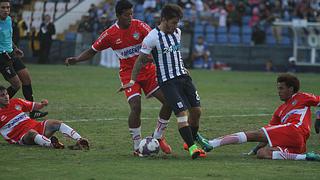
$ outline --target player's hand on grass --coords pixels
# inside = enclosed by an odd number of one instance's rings
[[[135,82],[134,80],[130,80],[130,82],[126,84],[121,86],[118,90],[117,92],[121,92],[133,86]]]
[[[77,63],[77,58],[75,57],[70,57],[65,59],[65,64],[66,66],[73,65]]]
[[[47,99],[43,99],[40,103],[44,106],[47,106],[48,104],[48,100]]]

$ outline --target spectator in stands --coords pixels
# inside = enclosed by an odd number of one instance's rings
[[[104,15],[100,17],[98,22],[96,24],[95,22],[94,28],[95,34],[99,35],[100,34],[105,30],[111,26],[112,25],[112,21],[108,19],[109,18],[105,15]]]
[[[97,8],[95,4],[91,4],[90,7],[90,9],[88,11],[91,23],[92,22],[94,22],[98,20],[98,13]]]
[[[76,42],[76,50],[75,54],[78,54],[87,48],[92,43],[94,39],[93,37],[94,25],[92,21],[90,21],[90,17],[89,14],[85,14],[82,18],[82,19],[78,27],[77,32],[78,32]]]
[[[27,35],[28,26],[27,25],[25,21],[22,16],[22,14],[18,14],[17,23],[18,23],[17,26],[18,24],[19,35],[20,39],[24,39]]]
[[[281,3],[280,0],[276,0],[278,1],[275,1],[274,8],[272,8],[271,13],[270,19],[272,21],[270,22],[279,21],[282,19],[282,11],[283,11],[281,7]],[[282,34],[282,30],[281,26],[272,26],[272,31],[273,35],[275,38],[277,43],[280,43],[282,38],[281,32]]]
[[[287,72],[296,73],[297,71],[296,62],[296,58],[294,57],[290,57],[288,61],[289,62]]]
[[[192,58],[193,68],[203,69],[201,68],[207,69],[211,69],[212,67],[212,61],[210,57],[210,51],[209,51],[207,46],[204,41],[204,38],[201,36],[200,35],[197,39],[197,43],[194,45],[192,53]]]
[[[30,44],[29,45],[32,51],[32,56],[34,57],[38,57],[39,55],[40,46],[39,37],[39,32],[37,32],[35,27],[33,25],[30,30],[29,36],[30,42],[29,42]]]
[[[266,64],[265,69],[267,72],[271,72],[274,71],[273,63],[272,60],[268,59],[270,60],[267,60]]]
[[[45,64],[49,62],[50,62],[49,58],[52,41],[52,36],[56,33],[55,30],[55,25],[51,22],[51,18],[50,15],[45,15],[44,20],[45,21],[41,23],[40,28],[39,34],[40,46],[39,58],[38,63],[41,64]]]

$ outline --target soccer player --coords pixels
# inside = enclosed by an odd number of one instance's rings
[[[10,98],[12,98],[20,88],[22,83],[22,91],[25,98],[30,101],[33,101],[33,92],[31,82],[31,78],[29,73],[26,67],[20,59],[24,56],[23,51],[16,47],[12,40],[13,31],[12,28],[12,20],[10,16],[9,17],[10,11],[10,0],[0,0],[0,59],[0,71],[3,76],[11,85],[11,86],[7,88]],[[34,111],[29,114],[33,118],[40,118],[45,116],[49,113],[46,112]]]
[[[285,101],[275,111],[271,120],[267,126],[265,126],[258,130],[252,131],[240,132],[210,140],[209,143],[215,148],[225,145],[249,142],[260,142],[254,150],[252,154],[257,154],[257,158],[268,159],[278,159],[285,160],[283,159],[298,160],[315,160],[320,161],[320,155],[312,152],[305,154],[306,150],[306,143],[310,135],[311,119],[311,113],[310,106],[320,106],[320,97],[309,93],[299,92],[300,84],[298,78],[291,74],[286,73],[278,76],[277,81],[277,87],[279,96],[281,101]],[[315,131],[319,130],[317,126]]]
[[[1,116],[0,125],[0,133],[5,140],[10,144],[31,145],[35,144],[46,147],[50,147],[58,149],[63,149],[64,145],[53,135],[56,131],[60,131],[63,134],[77,141],[76,145],[69,147],[75,149],[89,149],[89,145],[88,141],[80,136],[77,132],[67,125],[60,121],[56,120],[47,120],[40,122],[36,121],[28,116],[25,112],[29,112],[33,110],[39,110],[48,105],[48,100],[43,100],[40,102],[33,102],[17,98],[10,99],[6,88],[0,85],[0,118]]]
[[[187,145],[187,149],[193,159],[206,156],[205,152],[194,143],[194,140],[198,139],[202,147],[209,144],[203,144],[200,138],[197,134],[199,127],[199,121],[201,113],[200,102],[200,98],[196,89],[192,82],[192,80],[184,66],[180,50],[181,30],[177,26],[179,21],[183,15],[182,9],[178,6],[173,4],[166,4],[161,11],[161,22],[159,26],[154,29],[147,35],[143,41],[139,56],[134,66],[130,82],[119,89],[122,90],[132,88],[138,79],[138,74],[144,69],[140,69],[151,61],[153,60],[147,57],[152,53],[157,69],[157,76],[161,91],[163,92],[166,99],[173,110],[177,118],[179,133]]]
[[[81,61],[85,61],[90,59],[98,52],[111,47],[120,60],[120,80],[123,85],[130,81],[131,73],[132,69],[137,57],[138,57],[141,46],[141,42],[151,29],[148,25],[141,21],[132,18],[133,12],[133,5],[127,0],[121,0],[116,3],[115,9],[117,17],[117,22],[108,29],[104,31],[91,47],[83,52],[78,57],[70,57],[65,60],[66,65],[71,65]],[[163,134],[168,125],[169,120],[172,112],[171,108],[167,104],[163,95],[159,89],[156,79],[155,64],[149,63],[143,67],[135,84],[131,88],[126,90],[125,94],[131,110],[128,120],[129,129],[133,142],[134,154],[137,155],[139,144],[141,140],[141,121],[140,117],[141,111],[141,90],[143,90],[147,98],[152,96],[158,99],[162,104],[157,123],[157,126],[153,134],[153,137],[159,140],[160,146],[163,152],[170,154],[172,150],[170,146],[167,144]]]

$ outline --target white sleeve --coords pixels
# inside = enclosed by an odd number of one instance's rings
[[[151,31],[144,39],[142,43],[142,48],[141,46],[140,52],[144,53],[145,54],[151,54],[152,49],[156,46],[157,38],[157,34],[154,33],[154,31]]]

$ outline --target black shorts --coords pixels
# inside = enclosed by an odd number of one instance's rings
[[[21,60],[22,59],[17,58],[13,58],[12,53],[10,54],[0,54],[0,71],[3,76],[6,80],[8,80],[13,77],[17,75],[16,72],[17,72],[25,68],[27,68],[26,67]]]
[[[191,107],[200,107],[200,98],[194,85],[193,85],[191,77],[186,75],[182,75],[171,80],[169,80],[165,82],[160,85],[160,88],[164,95],[167,101],[171,107],[175,114],[177,114],[190,108]]]

